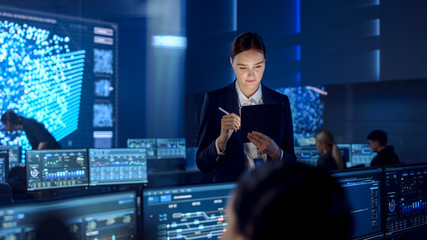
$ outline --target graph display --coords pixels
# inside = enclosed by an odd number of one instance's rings
[[[316,167],[317,165],[318,158],[320,157],[320,154],[316,147],[312,146],[302,146],[300,147],[295,147],[295,152],[298,163],[299,162],[312,166]]]
[[[414,165],[412,166],[390,167],[385,168],[385,194],[387,206],[386,207],[386,232],[387,236],[394,236],[409,231],[427,224],[427,185],[426,181],[427,177],[427,165]]]
[[[0,182],[7,182],[9,181],[8,177],[9,169],[9,163],[8,158],[9,160],[9,155],[8,150],[0,150]]]
[[[141,139],[128,139],[127,142],[127,147],[130,148],[142,148],[146,150],[147,159],[155,159],[157,156],[157,143],[155,138],[145,138]]]
[[[31,150],[26,152],[26,164],[27,180],[28,184],[27,189],[29,191],[57,188],[71,187],[84,186],[88,186],[89,182],[88,169],[87,153],[86,149],[62,149],[58,150]]]
[[[22,151],[20,146],[0,146],[0,150],[8,150],[9,154],[9,169],[10,169],[16,166],[24,166],[25,164],[21,159],[22,154],[21,151]]]
[[[351,165],[354,166],[359,165],[370,166],[372,160],[376,155],[376,153],[373,153],[371,149],[368,144],[351,144]]]
[[[141,183],[148,183],[147,170],[147,166],[146,149],[133,149],[125,148],[123,149],[89,149],[90,186],[101,185],[124,184]]]
[[[157,139],[157,158],[186,158],[186,142],[185,138],[175,138],[171,139]]]
[[[232,183],[216,183],[203,185],[165,188],[147,189],[143,189],[143,217],[145,232],[154,233],[146,239],[217,239],[221,236],[226,224],[226,217],[224,213],[225,207],[230,195],[236,184]]]
[[[114,193],[76,198],[56,201],[31,203],[0,207],[0,226],[0,239],[14,239],[19,240],[34,239],[35,230],[41,219],[49,215],[61,216],[65,224],[68,225],[75,239],[140,239],[137,235],[137,223],[136,196],[136,192],[122,192],[120,193]]]
[[[349,170],[340,171],[336,171],[333,175],[341,184],[344,189],[350,204],[351,212],[354,222],[352,239],[363,239],[369,237],[375,237],[383,235],[382,223],[381,219],[382,203],[381,184],[382,178],[382,168],[368,168],[368,169],[348,171]]]

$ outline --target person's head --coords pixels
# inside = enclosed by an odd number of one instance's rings
[[[2,123],[4,127],[7,131],[14,131],[19,130],[19,126],[22,125],[23,117],[17,114],[12,110],[8,110],[2,115],[1,120]]]
[[[241,89],[245,95],[249,93],[249,94],[253,94],[258,88],[263,75],[265,69],[266,55],[266,49],[263,41],[261,37],[256,33],[250,32],[246,32],[241,34],[234,39],[231,49],[230,54],[230,61],[236,75],[238,85]]]
[[[320,169],[299,163],[290,163],[277,162],[268,163],[245,176],[240,180],[231,200],[227,204],[226,212],[228,225],[223,235],[223,240],[238,239],[246,240],[273,239],[296,236],[302,239],[349,239],[352,229],[352,220],[348,204],[346,200],[344,190],[336,180],[326,172]]]
[[[367,139],[370,147],[373,152],[377,152],[384,148],[387,144],[387,133],[381,130],[373,130],[367,137]]]
[[[321,130],[315,137],[316,147],[321,154],[324,154],[331,150],[335,142],[333,134],[330,131],[326,130]]]

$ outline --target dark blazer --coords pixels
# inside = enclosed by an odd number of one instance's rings
[[[240,136],[240,130],[232,134],[226,145],[225,155],[218,155],[215,146],[215,140],[220,135],[221,127],[221,120],[224,113],[217,108],[221,107],[230,113],[234,113],[239,115],[239,110],[238,97],[235,86],[235,81],[226,87],[207,93],[205,97],[201,113],[201,123],[199,137],[199,145],[196,157],[196,162],[199,169],[204,172],[210,172],[214,171],[214,181],[236,181],[245,170],[244,152],[243,143]],[[264,104],[273,103],[282,103],[282,121],[279,139],[274,139],[277,144],[284,152],[284,161],[296,161],[294,149],[293,128],[290,106],[288,97],[262,85],[262,99]]]

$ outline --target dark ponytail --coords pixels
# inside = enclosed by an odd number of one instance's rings
[[[2,123],[5,124],[8,122],[12,123],[10,124],[21,125],[23,122],[23,117],[17,114],[12,110],[8,110],[2,115],[1,120]]]

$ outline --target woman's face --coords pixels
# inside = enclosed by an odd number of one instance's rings
[[[250,97],[258,88],[262,78],[265,68],[265,62],[266,60],[264,56],[260,51],[254,50],[249,50],[242,52],[235,56],[234,59],[230,58],[230,61],[233,68],[237,77],[237,83],[239,87],[245,95],[250,95],[245,97]]]

